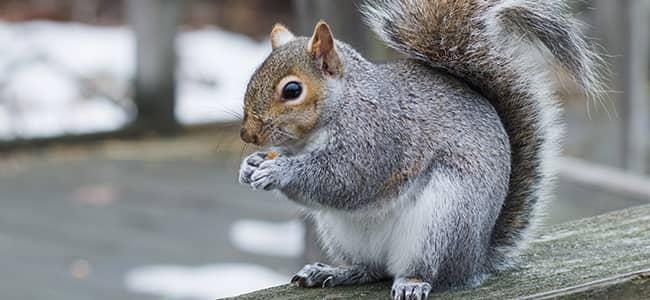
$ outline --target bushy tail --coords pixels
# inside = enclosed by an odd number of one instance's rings
[[[546,59],[549,55],[573,77],[587,95],[591,96],[601,91],[597,67],[601,60],[588,46],[563,0],[368,0],[363,10],[368,22],[380,37],[393,48],[413,58],[428,62],[432,66],[443,69],[463,79],[489,99],[499,114],[510,138],[512,159],[509,193],[492,234],[491,247],[494,266],[502,266],[522,248],[525,235],[534,223],[552,187],[554,173],[548,161],[558,154],[563,127],[558,120],[559,110],[556,103],[555,89],[549,77],[551,67]]]

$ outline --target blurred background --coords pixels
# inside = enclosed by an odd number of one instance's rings
[[[320,256],[309,226],[304,225],[295,205],[266,193],[255,193],[236,183],[239,160],[255,148],[243,146],[238,137],[238,126],[247,79],[270,51],[269,32],[274,22],[282,22],[301,35],[309,34],[318,18],[328,20],[338,38],[349,42],[367,56],[378,61],[399,56],[380,45],[361,20],[357,9],[361,1],[335,0],[121,0],[0,0],[0,268],[0,299],[216,299],[288,282],[291,274],[307,262]],[[572,2],[575,14],[585,23],[584,29],[601,47],[606,56],[610,91],[602,101],[584,99],[571,84],[559,84],[568,130],[564,158],[556,162],[561,172],[556,201],[549,206],[546,226],[620,209],[650,203],[650,123],[648,119],[649,0],[589,0]],[[570,82],[558,72],[559,83]]]

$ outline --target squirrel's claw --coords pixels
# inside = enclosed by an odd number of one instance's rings
[[[266,157],[268,154],[265,152],[256,152],[249,156],[245,159],[246,164],[250,165],[251,166],[258,167],[264,162]]]
[[[301,277],[297,275],[295,275],[291,278],[290,283],[292,284],[296,283]]]
[[[330,276],[325,279],[322,285],[323,288],[326,288],[333,287],[333,281],[334,277],[330,275]]]
[[[252,182],[250,183],[252,188],[255,190],[270,190],[274,188],[274,182],[270,175],[269,176],[268,171],[259,171],[259,170],[254,172],[252,176],[251,175]]]
[[[307,278],[299,276],[297,274],[293,276],[291,280],[291,284],[295,285],[297,287],[307,287]]]
[[[410,278],[411,279],[403,278],[397,278],[393,284],[392,288],[391,293],[393,300],[426,300],[431,290],[431,286],[429,283],[422,281],[418,279]]]

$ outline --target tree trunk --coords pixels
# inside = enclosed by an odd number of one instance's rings
[[[163,132],[170,132],[177,128],[177,122],[175,116],[175,94],[176,90],[175,79],[176,56],[175,49],[175,38],[179,16],[179,2],[175,0],[138,0],[136,1],[127,1],[127,11],[130,23],[136,35],[137,55],[137,66],[135,82],[135,103],[138,115],[134,126],[140,129],[145,129]]]

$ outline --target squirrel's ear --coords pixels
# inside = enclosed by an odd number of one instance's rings
[[[283,25],[278,23],[273,28],[271,34],[271,39],[272,49],[274,50],[279,47],[295,39],[295,35],[290,31]]]
[[[326,74],[333,75],[339,75],[341,71],[341,62],[336,49],[335,40],[328,24],[321,20],[316,26],[312,37],[309,43],[308,50],[313,57],[317,59],[322,69]]]

